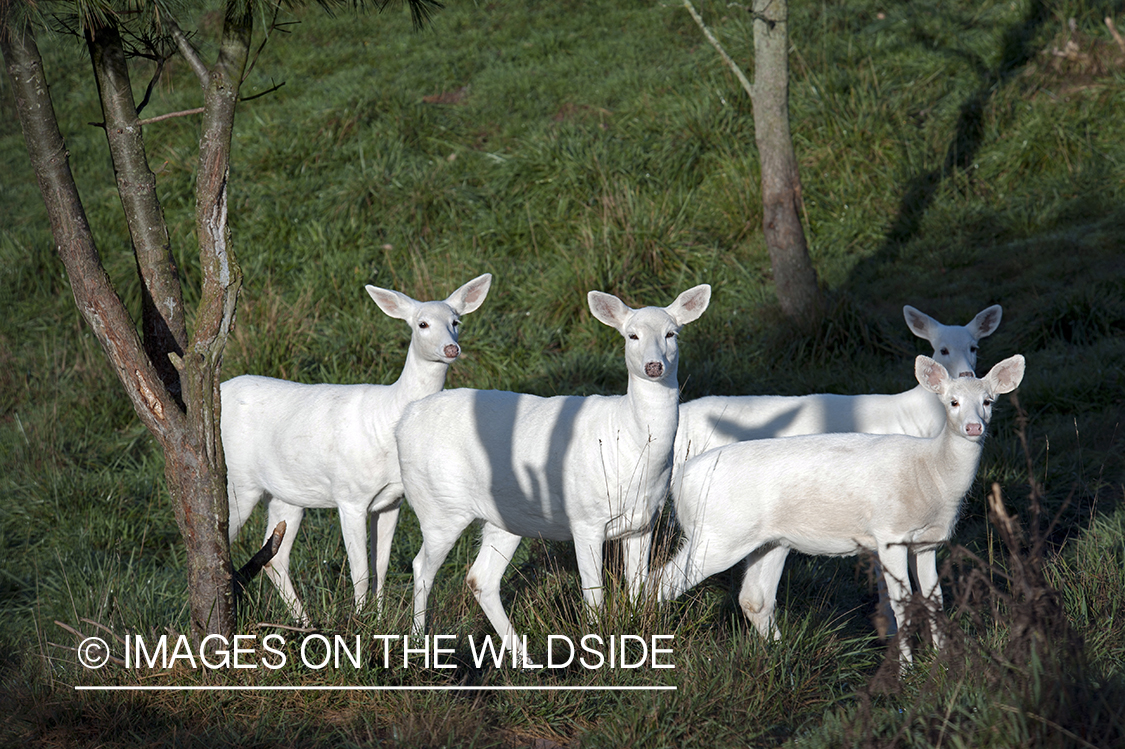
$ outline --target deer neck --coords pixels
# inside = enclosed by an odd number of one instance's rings
[[[440,391],[444,386],[449,365],[441,361],[426,360],[411,347],[408,351],[405,364],[399,378],[391,386],[396,401],[404,407],[409,403]]]
[[[652,446],[661,449],[666,445],[671,450],[678,424],[679,393],[677,381],[674,372],[658,382],[630,374],[627,393],[622,402],[625,411],[622,415],[623,425],[628,424],[628,428],[640,444],[656,443]]]
[[[983,448],[983,437],[974,441],[960,434],[959,426],[947,421],[944,429],[934,440],[934,449],[930,454],[929,467],[932,480],[943,496],[953,502],[959,503],[974,482]]]

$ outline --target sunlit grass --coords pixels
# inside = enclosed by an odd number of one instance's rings
[[[446,384],[551,394],[623,392],[620,339],[588,316],[584,293],[598,287],[636,304],[665,304],[694,283],[713,284],[712,308],[683,334],[680,379],[685,399],[713,393],[893,392],[911,387],[909,360],[925,346],[904,327],[900,308],[907,302],[948,323],[963,323],[992,302],[1004,305],[1002,326],[981,345],[981,369],[1017,352],[1029,359],[1018,401],[1028,414],[1028,454],[1016,438],[1016,407],[1002,399],[954,540],[1004,571],[1010,560],[986,515],[985,490],[996,481],[1024,520],[1029,473],[1044,484],[1044,520],[1060,516],[1047,538],[1045,575],[1084,646],[1088,677],[1108,695],[1121,694],[1122,528],[1125,362],[1123,65],[1102,19],[1120,10],[1100,3],[793,3],[791,110],[811,253],[830,297],[830,316],[817,336],[799,337],[779,321],[762,229],[750,102],[677,3],[451,4],[419,35],[397,9],[364,15],[292,11],[299,24],[267,46],[246,90],[285,86],[239,108],[231,182],[231,226],[246,280],[224,368],[310,382],[393,382],[402,366],[409,331],[380,313],[361,288],[368,282],[435,299],[486,270],[496,277],[486,305],[464,321],[463,355]],[[521,746],[540,740],[591,745],[987,745],[1084,746],[1062,730],[1043,741],[1044,713],[1008,698],[1056,668],[1050,658],[1014,671],[1000,699],[986,670],[963,680],[925,648],[897,692],[870,692],[885,648],[873,635],[874,590],[855,560],[791,559],[778,594],[783,641],[765,643],[744,623],[730,592],[734,573],[717,576],[670,606],[631,608],[614,591],[599,633],[675,634],[675,670],[526,672],[474,668],[465,641],[491,631],[462,579],[478,543],[470,531],[450,554],[432,595],[434,630],[458,635],[457,669],[338,672],[172,673],[158,683],[588,684],[677,685],[675,694],[511,694],[75,695],[68,686],[95,678],[132,683],[138,674],[82,671],[57,620],[90,632],[93,620],[119,634],[186,631],[183,555],[163,481],[163,457],[137,421],[69,294],[5,84],[0,85],[0,206],[0,552],[0,639],[6,743],[342,746],[371,744]],[[43,37],[52,94],[103,260],[130,309],[139,310],[139,289],[111,173],[82,45]],[[355,613],[338,521],[333,512],[308,511],[292,557],[297,588],[323,633],[364,636],[408,632],[418,525],[406,507],[393,550],[386,611]],[[587,632],[571,545],[525,541],[504,580],[505,606],[532,641]],[[190,305],[198,298],[192,193],[197,123],[180,117],[144,130]],[[751,25],[741,7],[705,1],[698,6],[730,53],[752,72]],[[291,623],[272,585],[257,579],[241,604],[240,629]],[[173,62],[146,115],[196,107],[194,80]],[[973,640],[1001,650],[1012,634],[1002,618],[978,630],[955,618]],[[236,563],[249,557],[265,532],[260,512],[233,545]],[[1118,716],[1094,716],[1111,736]],[[1058,55],[1073,40],[1082,55]]]

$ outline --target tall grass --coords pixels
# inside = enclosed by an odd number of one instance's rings
[[[801,337],[779,320],[763,241],[750,103],[681,8],[648,3],[456,4],[416,35],[405,15],[292,10],[293,33],[270,42],[247,85],[251,93],[285,82],[274,94],[245,103],[238,114],[231,208],[236,252],[247,276],[224,374],[258,373],[307,382],[392,382],[402,365],[409,332],[369,304],[365,282],[435,299],[485,270],[497,276],[486,305],[466,321],[448,386],[498,387],[541,394],[622,392],[625,379],[618,338],[588,317],[584,293],[598,287],[636,304],[665,304],[693,283],[713,284],[712,308],[683,336],[680,375],[684,398],[730,393],[895,392],[911,387],[909,360],[924,349],[900,318],[906,302],[953,324],[996,302],[1005,308],[999,332],[982,342],[981,367],[1015,353],[1027,355],[1025,448],[1013,404],[999,402],[979,474],[946,557],[950,651],[921,650],[914,670],[889,679],[873,624],[875,589],[855,560],[792,559],[779,589],[782,641],[764,642],[745,624],[730,592],[737,570],[715,577],[668,607],[628,606],[615,588],[596,633],[674,634],[674,669],[518,671],[475,667],[465,641],[490,629],[462,581],[477,541],[468,533],[449,556],[432,597],[434,630],[458,635],[453,668],[340,671],[141,672],[81,670],[60,621],[87,634],[186,631],[183,558],[163,480],[163,457],[132,414],[92,335],[82,326],[53,247],[6,86],[0,89],[0,303],[0,665],[3,742],[42,745],[624,745],[1110,746],[1122,740],[1125,436],[1125,259],[1125,118],[1120,94],[1125,61],[1101,19],[1123,16],[1120,2],[880,3],[792,4],[791,105],[811,252],[832,304],[819,333]],[[351,636],[407,632],[418,526],[407,507],[394,543],[387,609],[356,614],[335,514],[307,512],[292,558],[295,582],[321,632]],[[84,200],[106,265],[133,311],[140,295],[101,134],[85,123],[100,120],[82,53],[65,39],[44,38],[48,75]],[[536,649],[552,634],[585,634],[572,546],[531,540],[522,545],[504,582],[505,606]],[[676,685],[677,692],[260,693],[92,695],[69,687],[92,684]],[[145,129],[182,276],[194,288],[192,179],[197,123],[181,117]],[[699,7],[729,52],[752,72],[751,25],[743,8],[707,1]],[[242,631],[263,634],[289,622],[275,590],[256,580],[239,610]],[[194,107],[190,71],[174,63],[160,83],[151,114]],[[994,484],[1029,539],[990,520],[987,499]],[[236,561],[249,557],[265,529],[257,518],[235,543]],[[1035,600],[1046,606],[1049,627],[1017,626]]]

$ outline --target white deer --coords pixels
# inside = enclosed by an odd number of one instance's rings
[[[681,404],[679,426],[676,438],[676,468],[689,458],[721,446],[747,440],[810,434],[857,432],[876,434],[905,434],[923,437],[935,436],[945,424],[945,412],[939,400],[920,385],[910,390],[896,394],[865,394],[859,395],[815,394],[800,396],[707,396]],[[902,311],[913,334],[930,341],[934,349],[933,358],[956,376],[974,375],[979,340],[995,331],[1001,320],[1002,308],[996,304],[980,312],[966,326],[947,326],[908,305]]]
[[[375,514],[371,538],[371,561],[375,569],[375,600],[381,605],[394,531],[403,495],[394,430],[405,408],[413,401],[442,390],[449,365],[462,354],[457,340],[460,317],[479,308],[490,289],[491,273],[468,282],[443,301],[419,302],[402,293],[369,285],[365,289],[385,315],[408,322],[412,331],[404,369],[392,385],[303,384],[254,375],[239,376],[221,384],[221,431],[228,473],[229,535],[232,542],[258,502],[264,498],[268,506],[267,539],[278,522],[286,521],[288,530],[275,556],[265,569],[295,619],[307,625],[309,620],[289,576],[289,558],[305,508],[337,508],[348,558],[357,610],[364,606],[369,588],[369,569],[366,550],[368,514]]]
[[[856,432],[876,434],[904,434],[929,438],[940,432],[945,422],[945,411],[939,399],[918,384],[910,390],[895,394],[813,394],[801,396],[780,396],[764,395],[703,397],[682,404],[675,448],[674,473],[689,458],[715,448],[740,441],[809,434]],[[995,332],[1001,320],[1003,308],[995,304],[981,311],[966,326],[945,325],[907,304],[902,310],[908,326],[915,335],[930,342],[934,351],[932,357],[956,376],[972,376],[975,370],[979,340]],[[882,577],[876,568],[881,615],[888,626],[885,634],[894,635],[895,627]]]
[[[685,536],[675,557],[657,575],[660,600],[671,600],[709,576],[749,558],[739,597],[741,609],[763,636],[780,637],[773,620],[777,587],[787,554],[791,549],[811,555],[850,556],[865,548],[878,554],[896,623],[902,624],[909,591],[909,554],[915,553],[917,581],[932,613],[941,608],[941,590],[936,565],[936,548],[951,537],[964,498],[975,477],[995,396],[1014,390],[1024,378],[1024,357],[1017,355],[998,363],[983,379],[951,376],[941,364],[923,355],[916,358],[916,377],[923,388],[939,397],[946,415],[944,427],[934,438],[899,435],[829,434],[746,441],[716,449],[688,461],[673,481],[673,503]],[[907,644],[899,642],[904,663],[912,658]],[[933,643],[941,645],[936,627]]]
[[[593,613],[602,608],[603,541],[624,539],[625,573],[635,597],[640,594],[647,575],[652,526],[668,492],[678,405],[678,334],[682,326],[700,317],[710,301],[710,286],[703,284],[683,292],[669,307],[631,309],[611,294],[589,291],[588,302],[594,317],[624,335],[628,388],[624,396],[559,396],[547,398],[507,391],[449,390],[414,403],[406,411],[397,430],[402,477],[406,495],[420,523],[424,542],[414,561],[414,630],[424,632],[428,596],[438,569],[463,530],[474,521],[482,522],[481,549],[467,576],[467,584],[514,658],[522,649],[500,599],[500,580],[522,537],[574,541],[585,602]]]

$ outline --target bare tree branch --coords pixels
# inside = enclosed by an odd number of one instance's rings
[[[149,118],[138,120],[139,125],[146,125],[151,124],[165,120],[184,116],[188,116],[202,113],[205,107],[198,107],[192,109],[179,111],[156,116]]]
[[[138,115],[149,102],[151,95],[156,83],[161,75],[167,58],[160,58],[157,62],[155,71],[148,84],[142,101],[135,107]]]
[[[241,97],[239,102],[247,102],[264,96],[278,90],[285,85],[285,81],[281,83],[273,85],[270,88],[250,96]]]
[[[282,5],[278,2],[274,7],[273,17],[264,32],[263,39],[254,53],[243,75],[242,83],[248,78],[253,70],[261,53],[271,37],[272,32],[279,27],[277,23],[277,19]]]
[[[690,0],[683,0],[684,5],[702,31],[704,35],[720,55],[737,78],[752,101],[754,97],[753,86],[741,69],[725,51],[717,39],[706,25]]]
[[[168,26],[171,35],[176,44],[177,48],[199,79],[201,86],[207,87],[210,72],[209,68],[203,61],[194,47],[174,19],[169,18],[164,21]]]

